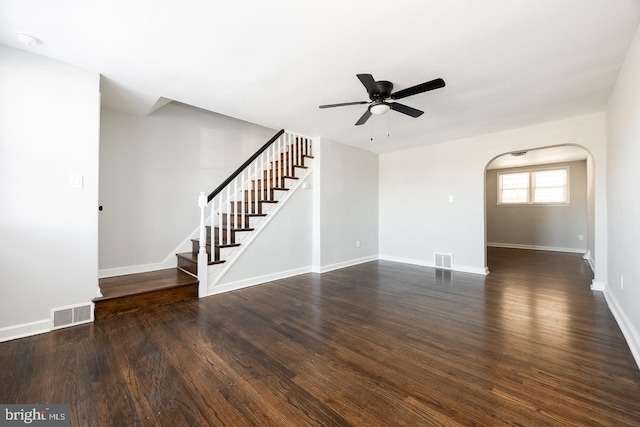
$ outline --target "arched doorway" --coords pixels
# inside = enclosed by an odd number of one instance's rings
[[[493,247],[581,253],[594,269],[592,254],[595,243],[594,198],[594,165],[592,155],[581,146],[569,144],[507,153],[494,157],[485,167],[485,251]],[[487,251],[485,255],[486,266],[490,269]],[[566,187],[562,188],[562,176],[564,176]],[[564,198],[560,197],[564,190]]]

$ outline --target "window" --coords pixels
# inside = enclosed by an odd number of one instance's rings
[[[503,205],[526,204],[569,204],[569,189],[568,168],[559,168],[550,170],[540,170],[520,171],[512,173],[498,173],[498,204]]]

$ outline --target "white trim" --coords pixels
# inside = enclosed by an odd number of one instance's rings
[[[324,266],[312,266],[312,272],[317,273],[323,273],[352,266],[372,261],[378,260],[378,256],[370,256],[341,262]]]
[[[98,278],[103,278],[127,275],[132,274],[142,273],[166,269],[177,267],[177,259],[174,251],[171,255],[173,258],[169,257],[162,262],[159,263],[129,266],[98,270]]]
[[[312,272],[311,266],[304,267],[281,272],[250,278],[215,286],[209,286],[207,297],[210,296],[222,293],[233,291],[244,288],[262,284],[273,281]]]
[[[558,252],[579,253],[584,254],[587,249],[575,248],[558,247],[544,246],[533,245],[515,244],[507,243],[487,242],[487,246],[493,247],[506,248],[517,249],[536,250]]]
[[[0,342],[36,335],[49,332],[51,331],[51,319],[45,319],[39,321],[31,322],[12,326],[0,328]]]
[[[594,272],[595,274],[595,263],[592,256],[591,252],[588,248],[585,254],[584,254],[582,258],[588,262],[593,273]]]
[[[590,287],[591,290],[595,291],[599,291],[603,292],[606,291],[606,283],[604,282],[597,281],[594,279],[591,284]]]
[[[638,367],[640,368],[640,335],[626,315],[620,306],[614,294],[605,286],[604,292],[604,296],[608,306],[624,336]]]
[[[379,259],[389,261],[422,266],[433,268],[436,268],[433,261],[424,260],[400,257],[391,256],[387,255],[379,255]],[[454,264],[450,270],[459,272],[483,275],[487,275],[489,272],[486,267],[479,268],[479,267],[464,266],[462,265]]]

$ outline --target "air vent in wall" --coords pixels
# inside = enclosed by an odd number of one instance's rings
[[[93,321],[93,303],[84,304],[62,307],[51,309],[51,316],[52,328],[54,329],[76,325]]]
[[[453,255],[448,253],[434,253],[434,263],[436,268],[448,269],[452,269],[452,261]]]

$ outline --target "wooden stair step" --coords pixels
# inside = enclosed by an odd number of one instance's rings
[[[197,276],[197,262],[198,254],[191,252],[185,252],[176,254],[177,258],[178,268],[183,270],[193,275]],[[208,265],[212,265],[224,263],[226,260],[218,259],[219,260],[212,259],[209,255]]]
[[[205,243],[205,248],[210,249],[212,246],[217,249],[222,248],[227,248],[240,246],[240,243],[236,243],[234,240],[228,243],[224,242],[220,245],[217,240],[215,244],[211,246],[211,242],[207,240]],[[198,254],[199,250],[200,238],[191,239],[192,245],[192,253]],[[207,252],[210,256],[211,253],[208,250]]]
[[[245,213],[244,225],[242,222],[242,218],[239,214],[236,218],[236,215],[227,215],[224,213],[220,216],[222,217],[221,222],[223,227],[230,225],[235,228],[236,226],[240,226],[240,228],[251,228],[250,220],[253,218],[265,217],[267,215],[264,213]]]
[[[95,319],[97,320],[159,306],[165,305],[198,297],[198,279],[176,268],[100,279],[99,284],[103,296],[94,299],[95,311]]]
[[[230,205],[230,212],[233,216],[237,210],[239,217],[244,211],[245,215],[250,214],[263,214],[263,204],[274,204],[279,202],[276,200],[257,200],[257,205],[255,199],[250,202],[245,200],[246,201],[238,201]]]

